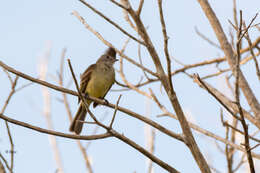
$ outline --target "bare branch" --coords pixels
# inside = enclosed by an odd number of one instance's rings
[[[138,45],[138,56],[140,64],[143,66],[143,64],[141,54],[141,47],[139,43]],[[151,80],[150,79],[145,71],[142,69],[143,73],[147,80]]]
[[[133,36],[123,29],[117,24],[104,15],[89,4],[87,2],[83,0],[78,0],[82,3],[89,8],[95,13],[102,17],[103,18],[118,29],[127,36],[139,43],[145,46],[144,42],[139,40]]]
[[[89,157],[86,150],[81,143],[81,141],[77,140],[76,141],[76,142],[82,154],[86,164],[86,168],[88,169],[89,173],[93,173],[93,170],[90,162]],[[67,49],[63,49],[61,57],[60,67],[59,78],[59,83],[62,88],[63,86],[63,81],[64,65],[64,61],[66,50]],[[66,93],[61,93],[63,97],[63,100],[66,111],[69,118],[70,122],[72,122],[72,115],[69,104],[68,102]],[[95,135],[95,133],[92,134]]]
[[[3,161],[5,163],[6,168],[10,171],[10,173],[12,173],[12,169],[9,166],[7,161],[0,152],[0,157]],[[6,171],[5,171],[4,166],[2,165],[2,163],[0,163],[1,167],[0,167],[0,171],[3,171],[3,173],[6,173]],[[1,173],[2,173],[2,172]]]
[[[195,31],[198,35],[199,36],[206,41],[211,45],[219,49],[221,49],[221,47],[217,44],[213,42],[213,41],[208,38],[203,34],[199,31],[197,27],[195,27]]]
[[[237,9],[236,0],[233,0],[233,17],[235,24],[236,27],[238,27],[237,14]]]
[[[231,126],[233,125],[228,124],[228,122],[224,121],[224,125],[229,127],[233,129],[234,131],[238,132],[244,136],[245,134],[245,133],[235,127]],[[249,138],[259,143],[260,143],[260,139],[258,139],[252,136],[248,135]]]
[[[31,125],[27,123],[16,120],[8,117],[1,113],[0,114],[0,118],[5,120],[9,122],[17,125],[20,126],[37,131],[41,133],[45,133],[46,134],[58,136],[66,138],[82,140],[92,140],[103,139],[109,137],[111,137],[111,134],[107,133],[96,135],[84,136],[68,134],[55,131],[51,130],[44,129],[36,126]]]
[[[136,149],[141,152],[141,153],[145,155],[154,162],[156,163],[168,171],[172,173],[178,173],[178,171],[166,163],[163,162],[159,159],[153,155],[151,153],[140,146],[139,146],[133,141],[132,141],[124,136],[114,131],[111,131],[114,136],[119,139]]]
[[[243,147],[232,142],[228,140],[227,140],[224,138],[209,131],[204,129],[197,125],[193,123],[189,122],[189,126],[196,131],[205,135],[212,138],[225,144],[227,144],[234,148],[243,152],[246,152],[244,148],[245,147]],[[178,117],[175,115],[169,112],[165,112],[165,115],[163,116],[168,116],[177,120],[178,120]],[[260,155],[255,153],[252,153],[253,157],[259,159],[260,159]]]
[[[109,128],[113,129],[112,128],[112,124],[113,125],[116,114],[116,113],[118,109],[118,105],[122,95],[120,94],[118,98],[114,112],[111,122],[109,126]]]
[[[237,51],[237,59],[235,73],[236,80],[235,83],[235,93],[236,103],[239,110],[239,112],[241,119],[240,119],[242,126],[244,130],[244,136],[245,142],[244,146],[245,146],[247,152],[246,152],[249,165],[251,173],[255,173],[254,163],[252,157],[249,140],[248,127],[245,120],[244,115],[240,102],[240,92],[239,87],[240,75],[243,73],[239,73],[240,69],[240,61],[241,57],[240,53],[241,39],[243,38],[248,29],[245,32],[245,33],[242,33],[242,21],[243,23],[242,16],[242,12],[240,9],[240,21],[239,30],[237,31],[238,35],[237,33],[238,40],[236,45]],[[253,19],[250,25],[249,26],[251,25],[254,19]]]
[[[53,124],[51,118],[51,97],[49,89],[41,85],[43,97],[43,114],[46,120],[46,123],[49,130],[53,130],[54,129]],[[50,135],[48,136],[50,145],[53,151],[54,159],[56,163],[58,173],[64,173],[60,152],[58,146],[56,137],[52,135]],[[50,53],[50,48],[48,48],[48,49],[46,52],[46,56],[45,56],[42,58],[38,67],[39,71],[39,75],[41,80],[46,80],[47,73],[48,67],[48,60]]]
[[[13,80],[9,73],[7,73],[9,72],[5,70],[7,69],[3,69],[3,70],[6,74],[9,80],[11,85],[13,84]]]
[[[0,113],[4,113],[9,103],[11,98],[14,94],[16,92],[15,88],[17,84],[18,78],[19,78],[16,74],[15,80],[14,78],[14,82],[7,71],[6,72],[10,78],[11,86],[12,84],[11,88],[11,92],[10,92]],[[8,123],[7,122],[6,120],[5,123],[6,127],[9,140],[11,148],[11,159],[10,172],[13,172],[14,162],[14,144],[10,128]]]
[[[256,70],[256,74],[258,78],[259,82],[260,80],[260,71],[257,59],[256,60],[256,56],[253,50],[253,47],[252,42],[250,38],[248,33],[246,33],[245,36],[246,39],[250,48],[250,50],[249,50],[251,54],[251,55],[253,58],[255,65]]]
[[[144,0],[140,0],[139,5],[139,6],[136,13],[137,13],[138,16],[140,16],[142,9],[143,8]]]
[[[127,21],[129,25],[137,32],[138,32],[136,26],[134,25],[129,17],[129,16],[128,12],[126,8],[122,8],[123,10],[124,17],[126,21],[126,23]],[[128,5],[126,0],[120,0],[121,4],[124,4],[122,5],[127,6]],[[115,3],[116,5],[121,6],[119,5]],[[111,0],[113,3],[115,2]]]
[[[110,43],[106,40],[96,31],[89,25],[86,22],[83,17],[81,17],[77,11],[73,11],[72,14],[78,18],[86,28],[90,31],[100,40],[106,45],[109,47],[113,47],[119,55],[126,59],[126,60],[140,68],[157,77],[158,75],[147,68],[146,68],[138,63],[136,62],[132,59],[123,54],[118,50]]]
[[[163,36],[164,40],[164,51],[167,62],[167,66],[168,78],[168,82],[170,86],[170,90],[173,90],[173,87],[171,75],[171,61],[169,56],[168,47],[168,39],[169,39],[167,35],[166,27],[163,14],[162,4],[162,0],[158,0],[157,2],[158,2],[160,18],[162,29]]]
[[[241,120],[232,110],[221,101],[221,99],[216,96],[207,86],[201,79],[198,74],[195,74],[194,77],[194,81],[200,85],[208,91],[221,105],[235,118],[239,120]]]
[[[215,88],[213,87],[209,84],[204,81],[203,80],[204,85],[206,85],[209,90],[217,96],[217,98],[219,98],[223,104],[232,109],[235,113],[239,112],[237,105],[232,101],[229,99]],[[251,122],[256,126],[259,128],[260,128],[260,124],[258,120],[245,110],[243,110],[243,112],[247,119]],[[200,86],[201,86],[198,82],[197,84]],[[204,87],[201,88],[205,89]],[[195,81],[196,83],[196,80]]]
[[[233,72],[234,74],[235,72],[236,56],[231,46],[228,41],[219,21],[216,16],[214,12],[210,6],[207,0],[198,0],[199,3],[207,17],[220,43],[221,47],[225,54],[227,58],[229,64]],[[260,118],[260,105],[256,98],[247,81],[241,71],[239,71],[239,73],[240,79],[239,84],[247,101],[250,106],[256,117]]]

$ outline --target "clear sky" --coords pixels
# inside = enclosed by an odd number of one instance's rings
[[[57,77],[62,49],[67,48],[66,57],[71,59],[77,77],[104,52],[106,46],[91,33],[70,13],[76,9],[86,20],[89,24],[99,32],[117,48],[121,49],[127,37],[94,13],[78,1],[74,0],[48,0],[42,1],[21,0],[17,1],[1,1],[0,6],[0,60],[18,70],[35,77],[39,76],[38,64],[50,49],[50,56],[48,60],[48,72],[47,81],[57,84]],[[222,56],[224,54],[220,50],[211,46],[197,35],[194,28],[196,27],[204,34],[217,43],[216,37],[196,0],[170,1],[165,0],[163,6],[169,38],[169,49],[171,56],[186,64],[190,64]],[[48,135],[42,134],[25,128],[10,124],[15,146],[15,172],[36,172],[40,173],[55,172],[56,166],[48,139]],[[147,161],[145,157],[134,149],[115,138],[109,138],[92,142],[87,152],[90,156],[93,166],[94,172],[112,172],[141,173],[147,171]],[[174,88],[186,114],[192,117],[194,122],[206,129],[218,134],[224,137],[224,129],[221,124],[219,116],[219,104],[204,91],[183,74],[173,77]],[[43,115],[43,104],[42,89],[40,85],[33,84],[15,94],[7,108],[5,115],[40,127],[47,128],[46,121]],[[183,144],[161,133],[156,130],[155,154],[181,172],[188,173],[195,173],[200,172],[188,148]],[[105,98],[114,104],[121,93],[122,95],[120,105],[144,115],[150,112],[147,116],[173,131],[182,133],[177,121],[169,118],[157,118],[156,115],[161,114],[155,103],[132,91],[130,92],[110,92]],[[74,140],[57,137],[63,165],[65,173],[78,172],[86,172],[83,158]],[[165,59],[163,55],[163,40],[159,20],[158,9],[156,0],[145,1],[142,18],[162,59],[165,66]],[[118,113],[114,125],[116,130],[145,147],[145,128],[143,123],[122,113]],[[216,149],[214,140],[194,132],[197,141],[202,152],[210,163],[222,171],[226,170],[225,156]],[[69,121],[64,106],[60,101],[62,93],[50,90],[52,99],[51,106],[51,114],[55,130],[68,133]],[[134,35],[138,36],[128,25],[123,18],[122,10],[107,0],[91,1],[87,1]],[[224,30],[228,35],[230,27],[228,19],[233,20],[232,5],[232,0],[209,1],[220,20]],[[243,10],[244,18],[247,22],[259,11],[259,0],[244,1],[240,0],[237,8]],[[0,122],[0,152],[9,159],[9,154],[5,151],[9,149],[9,143],[3,120]],[[5,73],[1,70],[0,74],[1,88],[0,106],[2,106],[10,90],[10,85]],[[129,80],[134,83],[138,82],[142,73],[132,65],[125,63],[125,71]],[[248,64],[244,69],[258,98],[260,98],[259,90],[259,83],[255,82],[255,71],[250,69]],[[93,111],[99,118],[107,114],[105,122],[109,123],[114,110],[100,106]],[[163,90],[161,93],[159,84],[154,84],[150,86],[170,111],[173,111]],[[131,40],[125,53],[138,62],[137,49],[137,44]],[[223,83],[225,75],[216,79],[208,80],[211,84],[227,93],[228,91]],[[148,67],[155,69],[146,51],[142,49],[143,62]],[[216,71],[213,65],[204,69],[189,71],[205,75]],[[77,98],[68,95],[73,116],[77,108]],[[65,84],[70,83],[71,79],[67,64],[65,64]],[[93,124],[84,129],[86,134],[90,134],[94,130]],[[20,78],[18,82],[18,87],[30,82]],[[165,172],[160,167],[154,164],[156,172]],[[259,32],[253,32],[252,38],[259,36]],[[138,1],[132,0],[132,5],[136,7]],[[173,63],[173,69],[178,69],[179,65]],[[70,89],[75,89],[74,84],[69,84]],[[112,89],[120,89],[115,84]],[[117,63],[114,68],[120,69]],[[120,80],[119,73],[115,77]],[[149,91],[144,86],[143,91]],[[84,146],[88,143],[83,141]],[[258,17],[256,23],[260,22]],[[222,148],[225,146],[219,143]]]

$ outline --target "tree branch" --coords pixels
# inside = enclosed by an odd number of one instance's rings
[[[204,12],[208,19],[215,33],[220,44],[222,49],[226,56],[230,67],[232,68],[233,74],[235,73],[236,57],[235,53],[234,53],[232,48],[228,41],[219,21],[207,0],[198,0],[199,3]],[[242,90],[245,97],[249,105],[257,118],[260,119],[260,105],[255,96],[242,72],[239,69],[239,74],[240,78],[239,85]]]
[[[113,136],[112,135],[108,133],[101,134],[97,135],[84,136],[68,134],[55,131],[51,130],[44,129],[36,126],[31,125],[27,123],[16,120],[8,117],[3,114],[0,113],[0,118],[5,120],[9,122],[17,125],[20,126],[37,131],[41,133],[45,133],[46,134],[58,136],[66,138],[82,140],[92,140],[103,139],[109,137]]]
[[[144,42],[139,40],[120,27],[120,26],[111,20],[103,14],[97,10],[85,1],[83,0],[78,0],[90,9],[95,13],[102,17],[103,18],[118,29],[119,30],[127,36],[139,43],[145,46]]]

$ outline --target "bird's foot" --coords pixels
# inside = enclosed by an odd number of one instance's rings
[[[104,100],[106,105],[110,104],[109,103],[107,99],[103,98],[103,100]]]
[[[86,100],[89,96],[89,94],[87,93],[82,93],[83,96]]]

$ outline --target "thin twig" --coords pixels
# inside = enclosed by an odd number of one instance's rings
[[[141,54],[141,47],[139,43],[138,45],[138,56],[140,64],[143,66],[143,64]],[[145,71],[142,69],[144,75],[149,82],[150,79]]]
[[[250,51],[251,55],[253,58],[255,65],[256,70],[256,74],[258,78],[259,82],[260,80],[260,71],[257,59],[256,60],[256,56],[253,50],[253,47],[252,42],[248,33],[246,33],[245,36],[246,39],[250,48]]]
[[[125,135],[119,135],[121,134],[114,132],[116,131],[112,131],[113,135],[117,138],[131,146],[136,149],[140,152],[146,156],[154,162],[161,166],[161,167],[165,169],[169,172],[174,173],[179,173],[179,171],[178,171],[170,165],[169,165],[166,163],[165,163],[158,158],[156,157],[148,151],[146,150],[142,147],[137,144],[133,141],[132,141],[124,136]]]
[[[235,73],[235,69],[237,56],[234,51],[227,38],[219,21],[209,3],[208,0],[198,0],[199,3],[210,23],[212,28],[213,29],[223,51],[227,59],[229,65],[234,73]],[[239,71],[240,80],[239,81],[239,85],[247,101],[247,102],[254,113],[256,117],[260,118],[260,105],[256,97],[248,83],[248,82],[245,77],[241,71]]]
[[[228,171],[231,173],[232,173],[234,161],[234,154],[236,150],[235,149],[235,148],[230,146],[229,148],[228,161]],[[232,127],[231,129],[231,142],[235,143],[236,139],[236,129],[235,131]],[[226,81],[228,88],[229,88],[232,95],[232,96],[236,95],[234,93],[234,91],[229,81],[229,79],[226,75]],[[232,124],[234,128],[236,128],[238,124],[238,120],[236,118],[232,118]],[[225,121],[223,119],[222,121],[223,125],[225,125]]]
[[[120,94],[118,98],[114,112],[111,122],[109,126],[109,128],[112,128],[112,126],[114,122],[117,110],[118,110],[118,105],[122,95]]]
[[[237,14],[237,9],[236,0],[233,0],[233,17],[235,24],[236,27],[238,27]]]
[[[9,167],[8,162],[0,152],[0,157],[3,161],[6,167],[10,172],[11,173],[12,173],[12,169]]]
[[[109,47],[113,47],[116,51],[118,54],[131,63],[140,68],[146,71],[152,75],[158,77],[158,75],[154,72],[147,68],[141,65],[135,61],[124,54],[121,53],[120,50],[116,49],[112,44],[103,38],[101,34],[94,30],[91,26],[86,23],[85,19],[81,16],[79,14],[77,11],[73,11],[72,14],[73,15],[78,18],[83,25],[91,32],[100,40],[106,45]]]
[[[224,121],[224,124],[223,122],[224,126],[228,126],[229,127],[235,131],[238,132],[244,136],[245,135],[244,132],[243,132],[235,127],[229,124],[228,122]],[[260,143],[260,139],[258,139],[249,135],[248,136],[249,138],[259,143]]]
[[[152,129],[151,132],[150,139],[147,140],[149,140],[150,148],[150,152],[153,153],[154,153],[155,147],[155,129]],[[148,167],[148,173],[152,173],[153,169],[153,165],[151,161]]]
[[[17,88],[16,91],[17,92],[33,84],[33,82],[31,82],[26,84],[25,84]]]
[[[95,127],[91,133],[93,135],[95,135],[97,133],[100,128],[99,126],[95,126]],[[87,151],[91,144],[91,141],[88,141],[85,147],[84,147],[86,151]],[[102,123],[104,121],[107,116],[106,112],[100,120]]]
[[[117,24],[111,20],[103,14],[86,2],[87,1],[82,0],[78,0],[90,9],[95,13],[102,17],[103,18],[118,29],[119,30],[127,36],[139,43],[145,46],[144,42],[140,40],[139,40],[130,34]],[[122,8],[124,7],[123,5]]]
[[[86,168],[87,168],[89,173],[93,173],[93,169],[90,162],[89,157],[86,150],[81,143],[81,141],[77,140],[76,141],[76,142],[82,154],[86,164]],[[65,47],[62,52],[60,66],[59,79],[59,83],[62,88],[63,85],[63,81],[64,65],[64,60],[66,51]],[[66,93],[62,93],[64,105],[68,116],[70,121],[71,123],[72,121],[72,115],[68,101]],[[94,133],[91,135],[95,135]]]
[[[199,36],[206,41],[211,45],[219,49],[221,49],[221,47],[216,43],[211,40],[199,31],[197,27],[195,27],[195,31],[197,34]]]
[[[14,82],[9,75],[8,76],[10,77],[11,87],[11,92],[10,92],[0,113],[4,113],[6,109],[8,104],[9,104],[11,98],[14,94],[16,92],[15,88],[17,84],[18,78],[19,78],[16,74],[15,80],[14,78]],[[11,172],[13,172],[14,162],[14,144],[10,129],[9,125],[6,120],[5,123],[7,131],[10,144],[11,148],[11,163],[10,168]],[[5,73],[9,74],[8,72]]]
[[[137,32],[138,32],[136,26],[134,25],[129,17],[128,11],[124,8],[122,8],[124,16],[124,17],[126,21],[130,26],[131,27]],[[128,5],[126,0],[120,0],[121,4],[119,5],[112,0],[111,0],[113,3],[119,6],[122,4],[122,5],[127,6]]]
[[[259,145],[260,147],[260,143],[257,144],[249,149],[250,151],[258,147]]]
[[[128,9],[127,5],[123,3],[121,4],[114,0],[110,0],[111,2],[123,9],[126,10]]]
[[[242,32],[242,25],[243,21],[241,18],[241,23],[242,21],[241,26],[240,28],[239,26],[239,29],[241,33],[238,35],[241,37],[239,37],[237,42],[241,42],[242,39],[248,31],[255,19],[257,18],[258,14],[257,12],[256,14],[251,20],[249,24],[245,29],[243,33]]]
[[[240,59],[241,57],[240,52],[241,40],[245,34],[244,32],[242,35],[242,21],[243,23],[242,16],[242,12],[240,9],[240,21],[239,28],[237,36],[239,38],[236,45],[237,51],[237,59],[235,75],[236,79],[235,84],[235,93],[236,103],[239,110],[239,112],[241,119],[240,119],[242,126],[244,130],[244,135],[245,145],[244,145],[246,149],[247,157],[251,173],[255,173],[254,163],[253,161],[251,152],[250,147],[248,131],[248,127],[245,120],[244,115],[240,102],[240,101],[239,82],[241,73],[239,73],[240,71]],[[253,18],[249,26],[251,25],[254,20]],[[244,31],[247,32],[247,31],[248,30]]]
[[[205,135],[216,140],[221,142],[225,144],[227,144],[234,148],[243,152],[246,152],[243,146],[242,148],[241,146],[234,143],[228,140],[224,140],[226,139],[222,137],[207,130],[202,128],[199,126],[191,122],[188,122],[190,127],[196,131]],[[178,117],[175,115],[166,110],[162,109],[162,111],[165,113],[159,116],[165,117],[165,116],[173,118],[177,120],[178,120]],[[253,153],[253,157],[259,159],[260,159],[260,155],[259,155],[255,153]]]
[[[203,77],[200,78],[202,79],[206,79],[220,75],[224,73],[233,70],[230,68],[226,68],[228,69],[223,69],[216,73],[211,74]],[[250,56],[246,57],[242,60],[240,61],[240,65],[243,65],[247,63],[248,61],[249,63],[249,60],[253,59],[253,56]],[[256,56],[259,56],[260,54],[260,50],[257,54],[256,52]]]
[[[240,117],[239,117],[227,106],[213,93],[201,79],[198,74],[194,74],[194,81],[195,81],[199,84],[203,86],[203,88],[204,88],[218,101],[231,115],[235,118],[239,120],[240,120]]]
[[[201,62],[193,64],[186,65],[182,64],[183,66],[183,67],[176,70],[171,73],[172,76],[178,74],[182,72],[185,73],[186,70],[189,70],[193,68],[200,67],[207,65],[210,65],[214,63],[220,63],[225,61],[227,59],[224,57],[222,58],[217,58],[210,60],[208,60]],[[233,70],[230,68],[226,68],[228,69],[223,69],[215,73],[201,77],[202,80],[207,79],[220,75],[224,73]],[[134,86],[138,88],[138,87],[142,87],[148,84],[155,82],[159,82],[159,79],[152,79],[148,78],[150,79],[142,83],[134,85]],[[250,60],[254,58],[251,56],[247,56],[249,57],[246,57],[242,60],[240,61],[240,65],[243,65],[250,61]],[[117,84],[119,85],[123,87],[129,88],[127,87],[129,86],[118,83]],[[120,89],[118,90],[113,90],[116,91],[126,91],[130,89]],[[260,55],[260,51],[255,54],[257,56],[259,56]],[[241,55],[242,53],[244,51],[241,51]],[[260,42],[260,39],[259,40]]]
[[[163,36],[164,40],[164,53],[166,58],[167,64],[168,80],[168,82],[170,86],[170,90],[173,91],[172,77],[171,72],[171,61],[169,56],[168,45],[168,41],[169,37],[167,35],[166,27],[163,14],[162,4],[162,0],[158,0],[157,2],[158,2],[160,18],[162,29]]]
[[[52,120],[51,119],[51,95],[49,89],[43,86],[41,86],[43,97],[43,114],[46,120],[46,123],[49,130],[53,130],[54,129]],[[61,157],[57,141],[56,137],[52,135],[51,135],[48,136],[51,149],[52,147],[54,159],[56,163],[58,173],[64,173]],[[48,59],[50,55],[50,48],[45,52],[46,56],[45,56],[42,58],[38,67],[39,71],[39,78],[42,80],[46,80],[48,67]]]
[[[11,84],[13,83],[13,79],[12,78],[6,69],[3,68],[3,70],[6,74]]]
[[[232,173],[232,164],[230,158],[230,153],[231,155],[229,147],[227,144],[225,147],[225,154],[227,162],[228,169],[228,173]],[[229,128],[230,127],[226,126],[226,138],[224,139],[229,140]]]
[[[243,164],[244,163],[247,161],[243,159],[246,157],[246,153],[245,152],[242,156],[240,161],[237,165],[233,170],[233,172],[236,172]]]
[[[107,133],[96,135],[83,136],[79,135],[75,135],[63,133],[51,130],[46,129],[31,125],[27,123],[16,120],[8,117],[3,114],[0,113],[0,118],[5,120],[9,122],[17,125],[20,126],[37,131],[41,133],[45,133],[46,134],[58,136],[66,138],[82,140],[92,140],[103,139],[109,137],[111,137],[111,134]]]
[[[1,161],[0,162],[0,173],[6,173],[5,168]]]
[[[139,17],[143,8],[144,0],[140,0],[138,8],[136,12],[136,13]]]
[[[140,89],[136,87],[131,83],[127,80],[123,70],[123,57],[121,56],[119,60],[120,66],[120,68],[119,73],[124,83],[130,88],[140,94],[145,96],[149,98],[151,98],[151,97],[147,92],[143,91]],[[125,47],[127,43],[126,41],[126,43],[122,50],[120,51],[123,52]]]
[[[237,105],[233,101],[228,98],[218,90],[215,88],[211,86],[211,85],[204,81],[204,83],[210,90],[212,92],[227,106],[231,109],[236,113],[239,112]],[[260,122],[247,111],[243,109],[244,114],[247,119],[258,128],[260,128]],[[196,83],[200,86],[201,88],[201,86],[200,83]],[[204,90],[205,88],[202,87]],[[195,82],[197,82],[196,79]],[[192,78],[193,80],[193,77]]]

